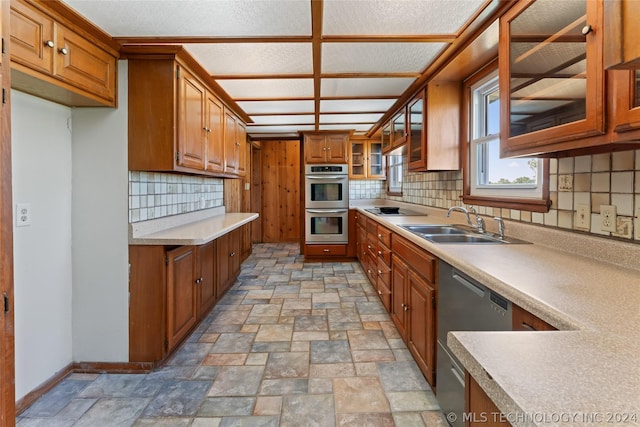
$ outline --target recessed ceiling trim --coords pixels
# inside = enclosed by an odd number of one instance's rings
[[[326,35],[322,37],[322,41],[328,43],[360,42],[365,43],[372,42],[376,43],[381,42],[419,42],[432,43],[436,42],[443,43],[452,43],[456,37],[455,35],[390,35],[385,35]]]

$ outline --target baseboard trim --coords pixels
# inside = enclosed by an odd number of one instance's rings
[[[78,362],[74,363],[70,363],[61,370],[56,373],[46,381],[27,394],[16,402],[16,414],[19,415],[23,412],[37,400],[53,388],[71,373],[95,373],[99,374],[104,373],[130,374],[139,373],[147,373],[152,371],[157,364],[150,362]]]
[[[20,399],[16,403],[16,414],[19,415],[38,399],[53,388],[67,376],[72,373],[74,364],[70,363],[61,370],[57,372],[50,378]]]

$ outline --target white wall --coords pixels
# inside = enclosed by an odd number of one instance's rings
[[[24,227],[14,227],[15,311],[16,399],[20,398],[49,378],[72,361],[72,307],[71,198],[72,163],[71,158],[71,131],[66,127],[71,114],[71,109],[12,90],[12,138],[13,190],[14,212],[16,203],[31,203],[33,225]]]
[[[118,108],[85,108],[73,110],[73,343],[73,360],[80,361],[128,362],[128,175],[127,152],[128,132],[127,61],[120,61],[118,65]]]

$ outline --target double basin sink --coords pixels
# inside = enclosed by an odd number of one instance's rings
[[[500,238],[499,236],[488,233],[479,233],[470,227],[462,225],[442,225],[428,224],[426,225],[399,225],[403,228],[425,239],[434,243],[453,243],[476,244],[496,244],[519,243],[529,243],[524,241],[511,238]]]

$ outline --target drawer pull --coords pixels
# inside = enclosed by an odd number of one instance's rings
[[[46,47],[53,48],[54,46],[54,42],[52,40],[48,40],[44,43]]]
[[[59,52],[63,55],[67,55],[69,54],[69,50],[68,49],[63,47],[64,48],[59,49]]]
[[[323,249],[323,252],[327,253],[330,252],[330,249]]]

